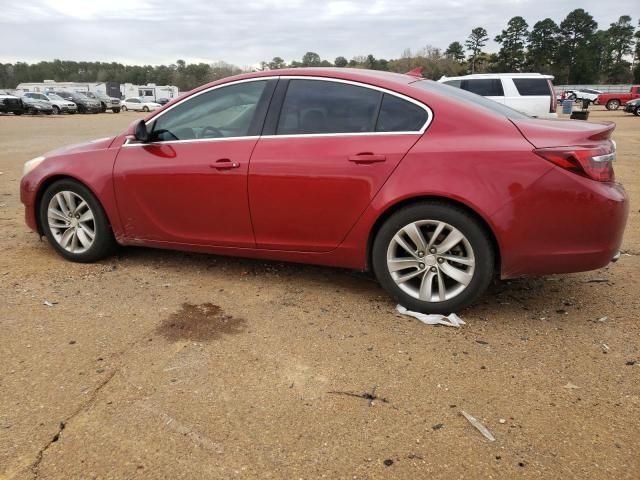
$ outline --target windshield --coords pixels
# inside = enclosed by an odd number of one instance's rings
[[[50,93],[48,93],[47,96],[50,100],[63,101],[64,99],[56,94]]]
[[[432,91],[455,99],[467,103],[473,103],[487,110],[510,119],[521,119],[530,118],[529,116],[507,106],[473,93],[451,86],[429,80],[419,80],[410,84],[427,91]]]
[[[88,97],[83,94],[79,93],[73,93],[71,94],[72,98],[80,100],[88,100]]]

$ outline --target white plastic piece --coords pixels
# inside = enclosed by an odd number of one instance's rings
[[[452,313],[446,316],[439,314],[427,314],[411,311],[401,305],[398,304],[396,308],[399,314],[407,315],[412,317],[427,325],[444,325],[458,328],[462,325],[466,325],[464,321],[454,313]]]
[[[490,441],[495,441],[495,438],[489,430],[481,423],[475,418],[463,410],[461,410],[461,414],[478,430],[479,430],[482,435]]]

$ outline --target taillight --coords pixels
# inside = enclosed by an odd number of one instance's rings
[[[548,84],[550,88],[551,94],[550,110],[548,111],[551,113],[555,113],[557,110],[557,102],[555,90],[553,84],[551,80],[548,80]]]
[[[562,168],[582,176],[601,182],[610,182],[614,181],[613,162],[616,156],[616,148],[613,140],[596,147],[582,146],[560,147],[534,149],[534,153]]]

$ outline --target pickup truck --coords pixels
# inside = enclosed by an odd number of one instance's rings
[[[640,85],[633,85],[628,93],[606,93],[600,94],[597,98],[597,103],[601,105],[605,105],[608,110],[617,110],[622,104],[626,102],[640,97]]]

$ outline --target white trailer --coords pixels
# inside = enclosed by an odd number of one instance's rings
[[[179,91],[178,87],[169,85],[160,86],[153,83],[149,83],[146,85],[136,85],[129,83],[124,83],[120,88],[123,98],[140,98],[148,101],[157,102],[163,99],[171,100],[179,96]]]
[[[43,82],[27,82],[19,84],[15,89],[24,92],[34,92],[43,93],[61,91],[69,91],[81,93],[88,92],[97,93],[120,99],[135,97],[136,98],[140,97],[148,101],[156,102],[163,99],[171,100],[179,96],[179,91],[178,87],[169,85],[159,86],[153,83],[149,83],[146,85],[137,85],[129,83],[120,84],[116,82],[58,82],[51,80],[46,80]]]
[[[61,91],[68,91],[80,93],[91,92],[105,95],[116,98],[120,98],[120,84],[116,82],[58,82],[51,80],[46,80],[43,82],[25,82],[18,85],[15,89],[24,92],[34,92],[43,93]]]

